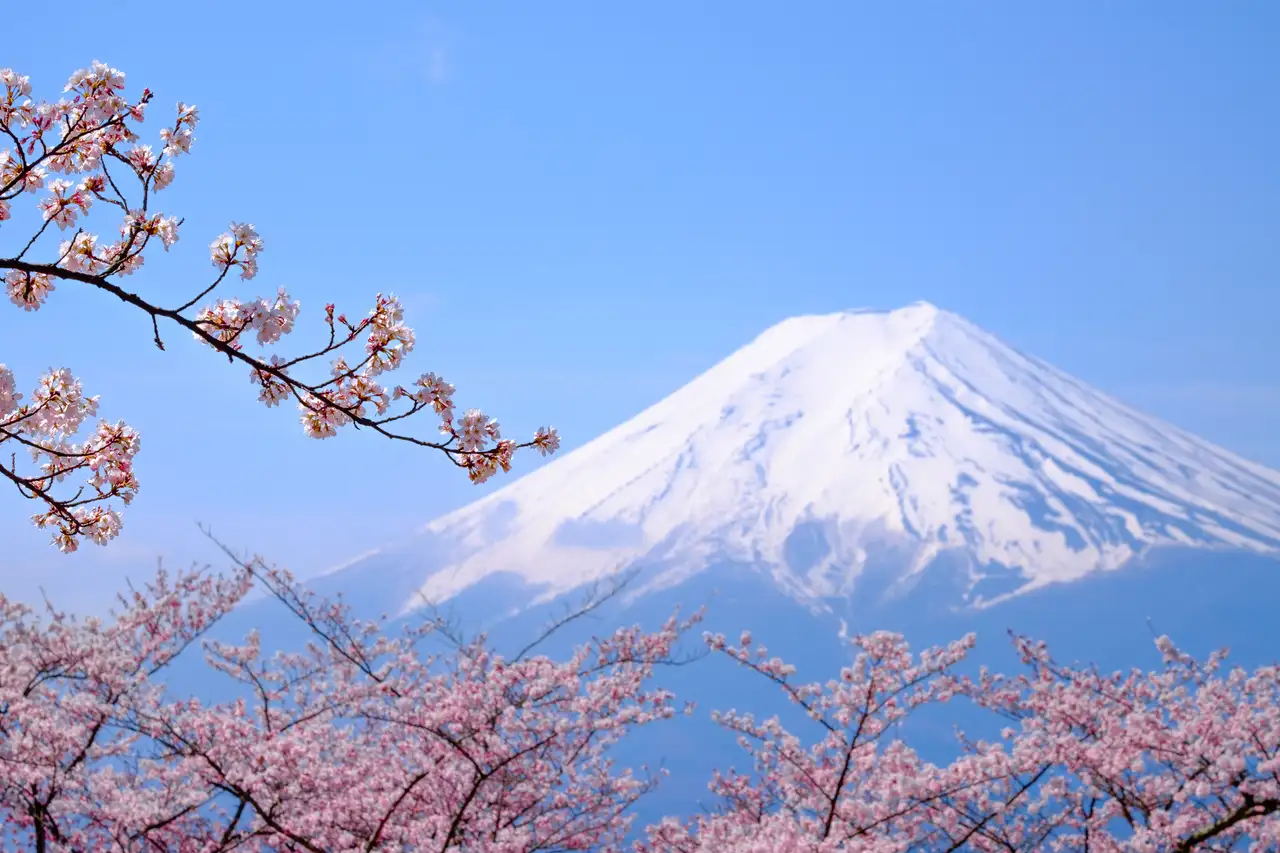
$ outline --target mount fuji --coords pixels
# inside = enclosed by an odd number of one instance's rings
[[[1040,589],[1115,570],[1165,550],[1280,555],[1280,474],[1141,413],[1003,342],[952,312],[919,302],[887,313],[858,310],[784,320],[659,403],[580,448],[458,511],[434,520],[405,543],[363,556],[320,580],[322,587],[379,589],[384,610],[404,616],[425,600],[436,604],[483,590],[486,611],[498,604],[509,614],[536,607],[622,570],[640,571],[629,598],[675,588],[716,567],[736,565],[795,604],[818,609],[905,594],[939,566],[948,567],[955,606],[980,609]]]
[[[1253,667],[1276,659],[1280,641],[1280,472],[1255,464],[1146,415],[1015,349],[954,314],[919,303],[890,312],[855,311],[787,319],[632,420],[407,537],[307,582],[322,597],[341,596],[357,615],[415,622],[450,610],[464,633],[479,629],[500,654],[515,653],[542,636],[541,651],[554,655],[620,624],[660,624],[674,609],[708,605],[702,628],[732,636],[746,627],[808,679],[825,680],[850,662],[849,634],[874,630],[900,631],[916,649],[975,632],[979,645],[970,663],[1016,673],[1019,658],[1000,637],[1007,630],[1047,641],[1059,659],[1091,661],[1106,669],[1159,666],[1150,632],[1167,633],[1193,655],[1230,645],[1233,661]],[[615,756],[624,766],[661,761],[672,774],[639,811],[640,823],[668,814],[689,815],[706,797],[706,779],[745,757],[704,712],[630,737]],[[659,672],[655,683],[703,709],[730,709],[786,719],[797,709],[739,668],[714,659]],[[236,643],[249,628],[262,630],[264,648],[297,647],[311,636],[268,597],[240,609],[217,627],[220,638]],[[912,718],[916,746],[940,761],[954,748],[953,724],[981,738],[980,714]],[[209,692],[204,672],[190,672],[185,683],[199,696]],[[547,622],[563,627],[548,638]]]

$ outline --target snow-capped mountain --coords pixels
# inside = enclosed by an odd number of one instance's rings
[[[432,555],[414,559],[412,543],[397,556],[424,597],[438,603],[490,578],[520,579],[532,589],[525,601],[537,604],[631,565],[648,569],[634,594],[681,582],[716,564],[748,564],[800,602],[856,594],[858,579],[881,554],[892,553],[896,577],[908,581],[940,558],[960,558],[973,583],[993,569],[1017,577],[1016,593],[1118,567],[1154,547],[1173,546],[1280,553],[1280,475],[1144,414],[1011,347],[959,316],[919,302],[890,312],[854,311],[784,320],[667,398],[593,441],[477,502],[426,525]],[[376,553],[339,572],[350,579],[380,560]]]

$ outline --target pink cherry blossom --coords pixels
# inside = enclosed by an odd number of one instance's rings
[[[11,69],[0,69],[0,217],[6,230],[15,226],[14,204],[24,195],[34,194],[39,226],[13,243],[15,254],[0,259],[8,299],[27,312],[43,307],[60,281],[70,280],[151,316],[156,345],[162,349],[161,324],[176,324],[199,342],[247,368],[261,402],[272,407],[292,398],[305,435],[327,439],[349,424],[397,441],[442,452],[477,483],[510,468],[514,450],[532,446],[545,456],[560,446],[553,428],[542,428],[530,442],[518,443],[500,438],[496,421],[454,423],[453,388],[433,373],[423,373],[410,393],[397,385],[383,385],[382,375],[400,368],[415,348],[416,338],[396,297],[377,293],[367,317],[351,323],[330,304],[323,311],[328,340],[316,350],[288,356],[249,351],[281,346],[297,325],[303,307],[280,286],[272,298],[213,297],[234,271],[241,282],[258,277],[265,241],[252,224],[234,222],[210,243],[213,280],[192,286],[193,296],[171,308],[178,300],[154,300],[135,288],[123,289],[118,281],[143,269],[148,249],[156,244],[167,251],[179,238],[182,218],[153,208],[157,193],[175,180],[174,160],[192,152],[199,115],[197,108],[179,101],[172,119],[158,131],[159,148],[143,140],[142,127],[153,94],[146,88],[133,101],[125,96],[125,74],[97,61],[72,75],[57,102],[32,100],[30,80]],[[70,551],[77,536],[106,542],[120,526],[117,511],[109,506],[87,507],[49,487],[69,471],[47,461],[48,453],[90,454],[100,437],[73,451],[45,442],[38,452],[54,478],[22,474],[0,457],[0,470],[24,495],[44,504],[47,511],[35,516],[37,525],[57,527],[56,544]],[[407,418],[426,409],[436,417],[439,436],[423,437],[402,430]],[[0,444],[35,440],[0,430]],[[306,372],[336,357],[341,370]],[[104,232],[89,220],[115,216]],[[113,226],[120,238],[106,237]],[[136,439],[116,441],[136,447]]]
[[[676,661],[674,644],[697,619],[671,619],[654,633],[624,628],[584,646],[562,662],[527,653],[508,658],[450,633],[444,624],[430,621],[390,638],[376,625],[353,621],[344,608],[307,595],[288,575],[253,559],[225,579],[190,572],[171,579],[166,573],[126,598],[112,621],[77,620],[51,610],[44,620],[0,596],[0,830],[3,849],[148,851],[445,850],[521,853],[549,850],[621,851],[630,825],[629,807],[654,786],[656,778],[614,765],[608,749],[630,731],[674,716],[673,696],[649,684],[656,667]],[[240,685],[240,697],[213,704],[165,694],[160,677],[176,658],[247,594],[255,579],[317,638],[305,652],[265,656],[255,632],[238,645],[204,642],[210,677]],[[448,636],[450,655],[434,657],[420,648],[441,631]]]
[[[255,560],[239,561],[230,576],[164,573],[126,597],[110,620],[77,620],[49,607],[42,618],[0,595],[0,842],[5,850],[233,851],[332,850],[527,853],[551,850],[656,853],[836,853],[840,851],[1107,851],[1273,850],[1280,839],[1280,668],[1224,669],[1224,652],[1198,662],[1161,637],[1162,669],[1111,674],[1055,663],[1042,643],[1014,637],[1028,671],[1016,676],[958,673],[976,638],[913,654],[900,636],[882,632],[854,638],[857,654],[834,678],[809,684],[745,635],[737,647],[715,634],[706,644],[799,707],[810,721],[808,734],[791,732],[779,721],[726,710],[715,717],[746,749],[751,767],[714,773],[710,786],[720,805],[688,819],[668,818],[645,828],[643,840],[629,847],[630,810],[660,778],[614,764],[610,747],[638,728],[674,717],[676,697],[651,683],[657,666],[691,661],[677,653],[676,643],[701,618],[670,619],[654,633],[628,627],[590,642],[561,662],[526,651],[508,658],[432,619],[390,636],[384,624],[354,621],[345,606],[315,598],[284,572]],[[255,631],[238,644],[203,642],[209,675],[238,685],[238,696],[211,704],[164,690],[164,672],[247,593],[256,581],[315,639],[301,652],[265,655]],[[993,740],[960,739],[957,757],[940,765],[925,760],[904,740],[905,721],[922,708],[960,701],[986,711],[1005,726]],[[0,411],[16,406],[14,387],[0,373]],[[432,637],[446,640],[439,655],[424,650]]]
[[[1213,654],[1204,665],[1178,651],[1165,636],[1156,641],[1166,660],[1164,671],[1104,674],[1055,664],[1043,644],[1014,637],[1030,673],[1010,678],[982,671],[976,679],[954,672],[975,642],[973,636],[913,657],[902,637],[882,632],[854,639],[860,654],[836,678],[824,683],[797,683],[792,667],[752,648],[749,632],[735,648],[717,634],[706,637],[708,647],[751,670],[808,713],[813,729],[807,739],[789,732],[776,717],[763,720],[730,711],[715,718],[737,737],[751,759],[752,773],[716,773],[710,784],[722,807],[688,821],[667,819],[646,829],[645,853],[760,853],[776,851],[1108,851],[1272,850],[1280,843],[1280,667],[1220,672],[1224,654]],[[961,755],[945,766],[926,762],[902,739],[900,723],[920,708],[961,698],[1008,721],[998,741],[960,740]]]
[[[133,459],[140,446],[138,434],[122,421],[112,424],[102,420],[87,439],[79,444],[71,439],[80,432],[85,420],[97,412],[98,398],[84,396],[80,383],[66,368],[51,371],[41,378],[28,403],[23,403],[12,371],[0,363],[0,446],[11,445],[27,451],[38,471],[25,475],[1,466],[0,471],[24,496],[44,503],[49,509],[34,516],[36,527],[52,529],[54,543],[64,552],[75,551],[82,538],[103,545],[119,533],[121,521],[113,500],[128,505],[136,495],[138,483],[133,471]],[[86,483],[69,498],[59,499],[51,495],[56,484],[77,473],[86,477]]]

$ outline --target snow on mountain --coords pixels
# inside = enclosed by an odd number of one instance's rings
[[[487,578],[516,576],[534,587],[534,602],[544,601],[629,565],[646,565],[648,586],[675,584],[717,563],[749,563],[772,577],[780,588],[802,601],[849,594],[877,544],[889,543],[901,556],[900,575],[910,578],[944,553],[961,554],[971,567],[998,566],[1019,570],[1030,589],[1119,566],[1154,546],[1178,546],[1280,552],[1280,472],[1255,464],[1138,411],[1009,346],[960,317],[923,302],[889,312],[856,311],[793,318],[780,323],[670,396],[604,435],[481,500],[428,524],[423,533],[449,545],[449,558],[423,569],[421,594],[438,603]]]

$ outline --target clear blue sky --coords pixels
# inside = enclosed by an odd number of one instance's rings
[[[780,319],[802,313],[930,300],[1119,397],[1266,464],[1280,465],[1280,5],[1272,3],[765,3],[264,3],[238,8],[190,0],[165,9],[135,2],[77,9],[30,39],[8,40],[1,62],[31,76],[39,93],[55,96],[70,72],[99,57],[158,93],[153,122],[180,98],[202,108],[197,144],[162,200],[188,219],[175,251],[151,259],[137,286],[182,300],[209,274],[206,245],[232,218],[254,222],[267,240],[260,278],[233,291],[249,297],[285,284],[304,302],[298,346],[330,298],[358,314],[378,289],[402,294],[420,336],[409,374],[434,368],[459,386],[459,404],[484,406],[520,435],[553,421],[571,448],[638,412]],[[293,413],[261,408],[244,374],[170,330],[167,354],[152,349],[147,318],[65,285],[39,315],[0,307],[0,357],[30,382],[47,364],[70,365],[103,400],[103,415],[128,419],[143,431],[142,492],[114,545],[63,558],[25,520],[31,508],[0,489],[0,577],[11,594],[28,595],[39,582],[64,603],[96,602],[121,574],[146,575],[159,553],[176,565],[210,557],[193,524],[207,521],[233,545],[258,549],[307,574],[359,553],[480,495],[440,458],[349,433],[325,443],[303,439]]]

